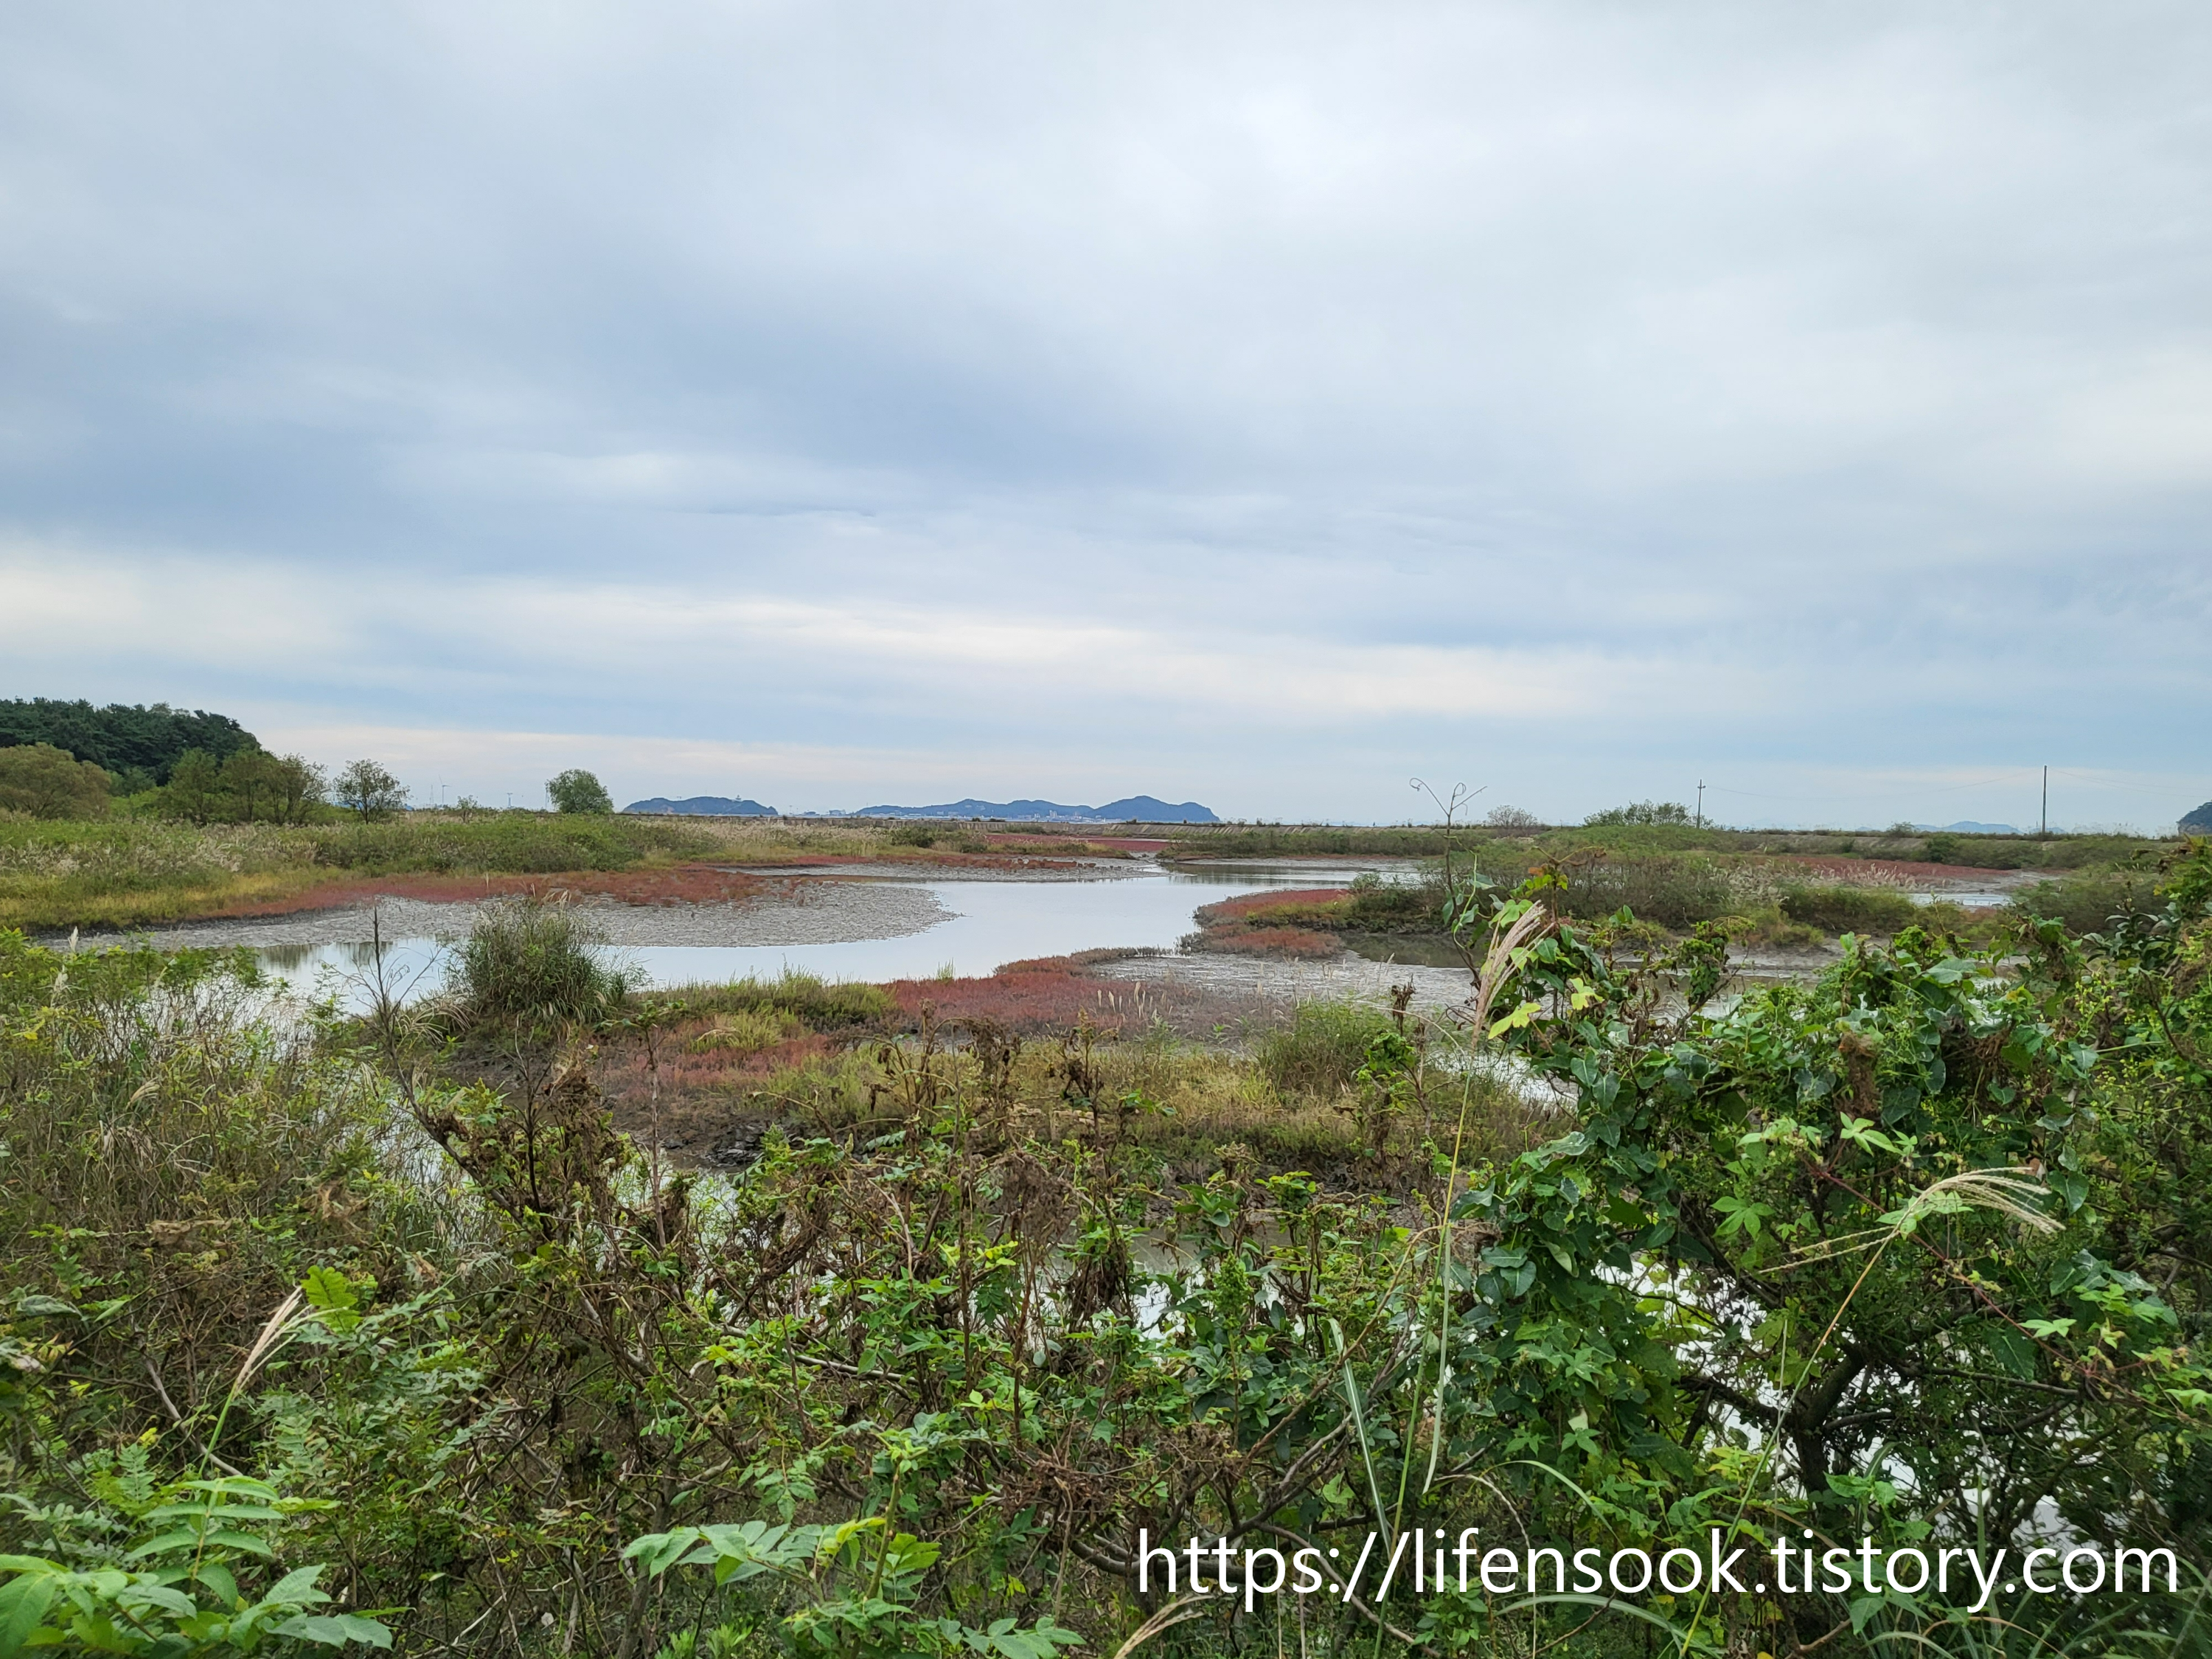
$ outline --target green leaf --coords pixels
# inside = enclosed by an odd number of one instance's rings
[[[2000,1368],[2011,1376],[2025,1380],[2035,1378],[2038,1369],[2038,1355],[2033,1344],[2027,1335],[2009,1327],[1992,1325],[1988,1330],[1987,1338],[1992,1356]]]
[[[270,1559],[274,1557],[274,1550],[260,1536],[229,1529],[211,1531],[207,1536],[209,1545],[240,1550]]]
[[[216,1594],[227,1611],[235,1609],[241,1601],[235,1577],[225,1565],[212,1560],[201,1562],[192,1577]]]
[[[325,1601],[330,1598],[317,1588],[316,1581],[325,1567],[320,1564],[297,1569],[287,1574],[266,1592],[262,1600],[270,1602],[301,1604]]]
[[[393,1639],[388,1628],[377,1620],[354,1614],[331,1615],[297,1615],[271,1628],[276,1634],[338,1648],[356,1641],[378,1649],[390,1649]]]
[[[322,1313],[325,1323],[337,1331],[349,1331],[360,1324],[362,1316],[358,1310],[359,1297],[356,1285],[343,1274],[325,1266],[310,1268],[301,1288],[308,1303]]]
[[[197,1480],[180,1483],[176,1490],[193,1491],[216,1494],[225,1497],[240,1496],[274,1503],[281,1496],[275,1488],[257,1479],[243,1476],[228,1476],[211,1480]]]
[[[191,1598],[178,1591],[158,1584],[140,1583],[127,1589],[118,1597],[118,1603],[125,1606],[148,1605],[159,1607],[180,1618],[191,1618],[198,1610]]]
[[[12,1659],[42,1620],[57,1589],[49,1565],[40,1561],[35,1565],[48,1571],[41,1572],[25,1571],[0,1589],[0,1659]],[[4,1558],[12,1561],[24,1558]]]
[[[1494,1040],[1508,1030],[1524,1028],[1541,1012],[1541,1004],[1533,1000],[1525,1000],[1512,1012],[1492,1024],[1486,1033],[1488,1038]]]
[[[160,1535],[140,1545],[128,1553],[125,1559],[134,1559],[168,1553],[180,1548],[195,1549],[200,1546],[202,1534],[198,1528],[177,1529]]]

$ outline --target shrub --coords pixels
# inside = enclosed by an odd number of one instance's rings
[[[1788,888],[1779,899],[1781,911],[1790,921],[1838,933],[1891,934],[1923,919],[1920,907],[1903,892],[1887,888],[1838,885],[1810,885]]]
[[[1692,816],[1688,808],[1679,803],[1644,801],[1624,805],[1592,813],[1584,819],[1585,825],[1685,825],[1692,823]]]
[[[487,906],[455,957],[450,988],[464,1024],[473,1028],[538,1029],[598,1024],[625,999],[629,985],[621,972],[602,963],[597,940],[581,918],[566,906],[520,898]]]
[[[1372,873],[1364,873],[1354,879],[1343,915],[1345,923],[1355,928],[1377,932],[1435,930],[1440,924],[1445,897],[1440,878],[1433,874],[1419,884],[1385,882]]]
[[[897,1005],[891,994],[878,985],[843,981],[827,982],[812,974],[789,970],[774,981],[749,978],[722,986],[683,988],[676,994],[699,1012],[754,1012],[793,1016],[810,1030],[831,1031],[874,1024],[897,1012]]]
[[[799,1017],[787,1011],[763,1006],[744,1008],[715,1016],[710,1026],[690,1041],[690,1048],[697,1053],[724,1052],[747,1054],[762,1052],[805,1033],[805,1026]]]
[[[1259,1043],[1255,1056],[1260,1069],[1280,1096],[1301,1095],[1332,1098],[1353,1083],[1365,1062],[1370,1041],[1393,1028],[1391,1020],[1382,1011],[1363,1003],[1311,1003],[1299,1004],[1290,1025],[1268,1033]]]
[[[695,853],[713,848],[711,838],[694,828],[645,818],[553,815],[514,811],[477,821],[415,817],[383,823],[357,823],[318,828],[313,836],[318,863],[371,873],[483,872],[532,874],[626,868],[653,852]]]
[[[1592,920],[1606,917],[1626,906],[1638,919],[1678,929],[1735,913],[1744,907],[1727,868],[1710,858],[1694,855],[1660,854],[1643,855],[1616,855],[1565,866],[1567,886],[1559,907],[1570,916]]]
[[[2142,882],[2127,872],[2087,872],[2037,883],[2013,897],[2013,908],[2021,915],[2059,921],[2074,934],[2103,932],[2112,917],[2139,906],[2148,896]]]
[[[19,811],[40,819],[87,818],[105,817],[110,804],[109,778],[103,769],[89,762],[79,762],[64,750],[43,742],[0,748],[0,810]]]

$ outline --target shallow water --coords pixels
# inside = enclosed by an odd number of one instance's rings
[[[1170,872],[1155,867],[1093,880],[1033,881],[931,879],[920,882],[951,915],[924,931],[895,937],[821,944],[747,946],[638,946],[610,950],[611,957],[658,986],[718,982],[799,970],[826,979],[872,981],[929,977],[948,969],[962,976],[986,975],[1011,962],[1104,948],[1172,949],[1196,927],[1193,913],[1200,907],[1256,891],[1344,884],[1367,866],[1288,861]],[[368,944],[263,946],[258,953],[264,966],[303,990],[324,990],[350,1003],[365,994],[375,954]],[[387,982],[406,997],[427,994],[441,986],[452,942],[415,936],[386,941],[384,962]],[[855,879],[828,872],[809,879]]]

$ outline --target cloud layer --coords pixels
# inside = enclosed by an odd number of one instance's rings
[[[1742,819],[2023,817],[2025,768],[2068,768],[2063,819],[2163,822],[2209,793],[2206,509],[2212,489],[2211,22],[2180,5],[1992,10],[1593,5],[1042,9],[994,6],[391,7],[346,14],[244,3],[162,14],[95,4],[15,8],[0,28],[0,694],[167,699],[237,710],[269,738],[345,757],[360,743],[491,798],[588,755],[620,795],[738,791],[801,807],[915,793],[1195,795],[1231,813],[1380,818],[1412,811],[1407,775],[1463,778],[1555,815],[1714,781]]]

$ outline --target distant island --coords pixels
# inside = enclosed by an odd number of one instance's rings
[[[745,798],[698,796],[678,800],[658,797],[635,802],[622,809],[625,813],[715,816],[771,817],[781,816],[775,808]]]
[[[2179,820],[2178,828],[2185,834],[2199,835],[2212,835],[2212,801],[2207,801],[2185,815]]]
[[[994,802],[970,799],[951,803],[920,806],[877,805],[834,817],[967,819],[976,818],[1026,822],[1109,823],[1130,822],[1214,823],[1221,822],[1212,810],[1194,801],[1171,805],[1146,794],[1116,800],[1097,807],[1035,799]]]

